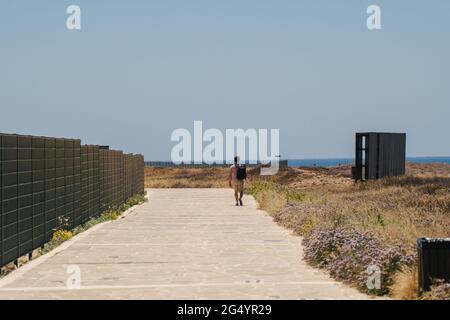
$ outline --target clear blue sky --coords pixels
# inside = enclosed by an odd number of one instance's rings
[[[129,152],[143,152],[147,159],[169,159],[172,146],[170,135],[175,128],[192,128],[194,120],[203,120],[205,126],[217,128],[280,128],[281,153],[284,158],[353,157],[354,131],[396,131],[408,133],[408,155],[450,155],[450,1],[446,0],[372,0],[291,0],[197,0],[95,1],[91,0],[15,1],[0,0],[0,131],[5,132],[81,138],[85,143],[109,144]],[[82,31],[68,31],[65,26],[66,6],[77,3],[82,9]],[[366,7],[377,3],[382,9],[382,30],[373,32],[366,29]]]

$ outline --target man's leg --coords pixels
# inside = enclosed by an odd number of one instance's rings
[[[242,181],[240,181],[239,184],[240,193],[239,202],[241,206],[243,206],[243,202],[242,200],[244,193],[244,182]]]
[[[239,187],[237,182],[233,182],[234,193],[235,197],[236,205],[237,207],[239,200]]]

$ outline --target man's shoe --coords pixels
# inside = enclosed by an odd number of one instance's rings
[[[244,206],[243,205],[242,199],[239,199],[240,206]]]
[[[239,206],[239,204],[237,203],[234,205]]]

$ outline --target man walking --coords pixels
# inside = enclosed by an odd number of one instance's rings
[[[230,168],[229,184],[234,190],[235,199],[236,203],[235,205],[238,206],[243,206],[243,202],[242,200],[244,192],[244,181],[246,178],[246,170],[245,166],[240,166],[239,163],[239,157],[237,156],[235,157],[234,158],[234,163]]]

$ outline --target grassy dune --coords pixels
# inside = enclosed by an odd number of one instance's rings
[[[432,292],[421,296],[417,293],[416,273],[416,240],[420,237],[450,237],[450,166],[441,164],[408,164],[406,176],[355,184],[350,178],[350,168],[345,166],[333,168],[289,168],[279,172],[276,176],[261,177],[257,169],[250,170],[246,191],[253,193],[261,208],[272,214],[276,222],[304,237],[305,257],[308,262],[318,267],[327,269],[333,277],[354,286],[367,293],[379,295],[387,295],[401,299],[414,299],[418,298],[439,299],[450,297],[450,286],[437,284]],[[227,187],[228,169],[146,169],[146,187]],[[366,285],[368,265],[376,265],[381,269],[382,279],[381,288],[369,289]]]
[[[145,187],[148,188],[223,188],[228,186],[228,178],[229,170],[220,168],[202,169],[188,169],[166,168],[153,168],[145,167]]]

